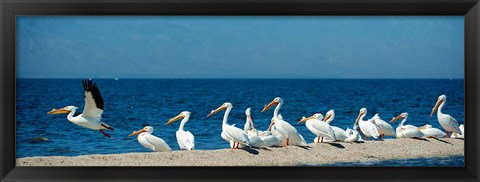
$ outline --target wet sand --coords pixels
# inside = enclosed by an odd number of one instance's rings
[[[340,162],[350,162],[378,160],[401,158],[436,157],[453,156],[464,155],[464,141],[460,139],[427,139],[423,140],[411,139],[387,139],[384,141],[368,141],[364,143],[327,143],[315,144],[311,143],[304,147],[291,146],[284,148],[280,148],[276,147],[263,149],[232,149],[210,150],[179,151],[165,152],[135,153],[99,155],[87,155],[72,157],[55,156],[49,157],[30,157],[17,159],[17,166],[291,166],[307,164],[314,164],[319,165]]]

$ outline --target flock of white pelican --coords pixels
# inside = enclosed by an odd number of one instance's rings
[[[335,119],[335,113],[332,109],[326,113],[325,117],[320,113],[316,113],[309,117],[304,117],[298,121],[304,123],[308,130],[316,136],[313,140],[314,143],[333,142],[358,142],[373,138],[382,140],[386,136],[396,136],[396,138],[440,138],[444,137],[459,138],[464,138],[464,125],[459,125],[456,119],[449,115],[441,112],[446,102],[446,95],[440,95],[432,111],[430,117],[437,111],[437,119],[441,126],[445,129],[446,133],[428,124],[420,127],[405,124],[408,117],[408,113],[403,113],[398,116],[393,118],[389,123],[380,118],[379,114],[375,114],[372,118],[365,120],[367,113],[367,108],[361,108],[352,129],[348,128],[344,130],[338,127],[329,125]],[[260,131],[255,128],[250,112],[252,111],[248,107],[245,112],[246,116],[246,121],[243,130],[233,125],[228,124],[228,116],[234,106],[230,103],[226,102],[216,109],[211,111],[207,118],[221,111],[225,110],[223,118],[221,136],[226,142],[230,143],[230,148],[234,149],[248,147],[260,148],[276,146],[283,147],[294,145],[299,146],[303,146],[307,144],[305,140],[295,127],[288,122],[284,120],[280,113],[280,108],[284,103],[282,98],[278,97],[265,106],[261,112],[264,112],[276,105],[270,125],[266,131]],[[114,130],[111,126],[101,121],[101,117],[104,107],[103,99],[97,86],[90,80],[83,80],[85,106],[82,114],[73,116],[78,108],[74,106],[69,106],[59,109],[53,109],[47,114],[67,114],[67,120],[77,125],[94,130],[98,130],[106,137],[111,137],[104,130]],[[188,111],[184,111],[166,122],[165,126],[181,119],[180,125],[176,135],[177,141],[181,150],[194,150],[195,146],[195,142],[194,135],[190,132],[184,130],[184,126],[188,122],[191,113]],[[153,151],[171,151],[169,145],[162,139],[151,134],[155,131],[152,126],[147,126],[142,129],[134,132],[128,136],[138,135],[137,140],[143,146]],[[390,123],[400,120],[402,119],[395,130]]]

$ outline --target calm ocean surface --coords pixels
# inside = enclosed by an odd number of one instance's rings
[[[228,100],[234,107],[229,117],[229,124],[235,123],[242,128],[245,122],[245,108],[251,107],[255,127],[261,130],[266,130],[272,117],[273,109],[261,114],[262,107],[278,96],[284,98],[284,105],[280,111],[286,120],[297,128],[310,144],[315,136],[303,125],[295,125],[302,116],[309,116],[317,112],[324,114],[330,109],[335,109],[336,116],[331,125],[343,128],[352,127],[360,108],[364,107],[368,109],[367,119],[378,113],[386,121],[403,112],[409,112],[409,117],[407,123],[419,126],[429,123],[435,127],[440,127],[436,117],[428,117],[439,95],[447,94],[447,101],[443,111],[455,117],[460,123],[464,123],[464,80],[414,79],[399,80],[379,79],[280,79],[276,80],[260,79],[94,79],[100,90],[105,102],[103,121],[115,128],[114,132],[108,131],[113,138],[106,138],[100,132],[87,129],[69,123],[65,115],[46,115],[53,108],[59,108],[70,105],[74,105],[83,110],[84,103],[81,79],[17,79],[16,117],[17,157],[42,156],[74,156],[88,154],[103,154],[137,152],[146,152],[150,151],[138,144],[136,137],[127,137],[132,131],[141,129],[145,124],[155,127],[154,135],[161,137],[175,150],[179,149],[175,136],[180,121],[168,126],[163,126],[167,120],[185,110],[192,111],[192,116],[184,128],[194,133],[197,149],[202,150],[226,148],[230,146],[220,136],[223,112],[209,118],[205,116]],[[49,140],[39,140],[40,136]],[[397,127],[398,122],[392,125]]]

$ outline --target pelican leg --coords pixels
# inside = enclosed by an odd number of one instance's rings
[[[287,147],[289,143],[289,138],[287,136],[286,140],[286,144],[285,147]]]
[[[446,138],[450,138],[450,136],[449,131],[446,131]]]
[[[367,141],[368,140],[368,136],[367,138],[366,134],[364,140]]]
[[[317,142],[315,143],[320,143],[320,137],[318,136],[317,138]]]
[[[321,137],[321,143],[323,143],[323,137]]]
[[[98,130],[105,136],[109,138],[111,138],[111,136],[103,131],[103,129]]]
[[[106,124],[101,124],[101,126],[109,130],[113,130],[112,131],[115,129],[109,126],[104,125]]]

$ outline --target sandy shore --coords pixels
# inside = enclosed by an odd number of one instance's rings
[[[360,143],[310,144],[304,148],[293,146],[285,148],[251,149],[235,149],[182,151],[142,153],[113,154],[107,155],[88,155],[73,157],[30,157],[17,159],[17,166],[277,166],[311,164],[325,164],[339,162],[350,162],[391,159],[394,158],[409,158],[464,155],[464,141],[459,139],[428,139],[424,141],[412,139],[388,139],[384,141],[368,141],[364,143]]]

